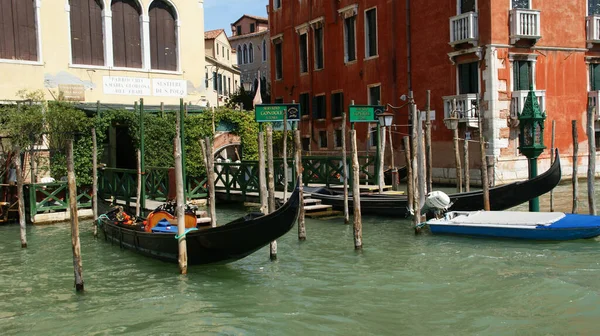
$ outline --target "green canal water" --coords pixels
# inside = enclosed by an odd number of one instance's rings
[[[227,265],[190,267],[188,276],[178,275],[178,266],[149,259],[92,237],[91,221],[82,222],[81,236],[85,286],[85,294],[74,293],[69,224],[28,227],[29,249],[20,249],[18,225],[0,226],[0,335],[178,335],[183,334],[218,335],[598,335],[600,323],[600,239],[556,243],[482,239],[424,234],[416,237],[408,221],[364,216],[364,251],[354,252],[352,228],[339,220],[307,220],[308,241],[298,242],[295,228],[279,240],[279,260],[271,263],[267,247],[242,260]],[[559,186],[558,210],[570,209],[570,186]],[[220,207],[219,222],[224,223],[244,213],[245,209]]]

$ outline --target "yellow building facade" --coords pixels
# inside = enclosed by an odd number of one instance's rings
[[[42,90],[48,100],[61,99],[74,101],[130,104],[142,97],[149,104],[176,104],[181,98],[194,105],[205,95],[205,70],[204,19],[203,0],[8,0],[0,3],[0,101],[19,99],[17,92],[21,90],[31,91]]]

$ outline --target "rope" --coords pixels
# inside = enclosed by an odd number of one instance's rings
[[[189,228],[191,229],[186,229],[184,233],[180,236],[179,235],[175,235],[175,239],[178,240],[181,238],[185,237],[189,232],[195,231],[199,230],[196,228]]]

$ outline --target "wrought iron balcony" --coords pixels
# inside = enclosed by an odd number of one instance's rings
[[[522,111],[527,97],[529,93],[529,90],[521,90],[517,91],[512,91],[511,105],[510,109],[510,113],[511,117],[515,118],[519,116]],[[534,92],[538,100],[538,103],[541,111],[544,112],[546,111],[545,101],[546,91],[544,90],[535,90]]]
[[[512,9],[510,12],[510,39],[512,44],[519,40],[524,39],[532,40],[534,43],[541,38],[540,19],[540,10],[520,9]]]
[[[477,46],[479,37],[478,32],[478,14],[475,12],[468,12],[450,18],[450,42],[449,44],[453,46],[462,43],[470,43],[474,46]]]
[[[594,111],[595,115],[595,119],[600,121],[600,114],[598,110],[599,108],[598,104],[600,101],[599,102],[600,96],[600,91],[589,91],[588,94],[588,108],[592,108],[596,110]]]
[[[600,15],[589,15],[586,20],[587,28],[587,38],[588,48],[592,48],[594,44],[600,44]]]
[[[477,107],[478,101],[478,94],[461,94],[463,95],[447,96],[442,97],[444,102],[444,113],[445,118],[449,118],[452,111],[452,104],[455,99],[456,101],[456,111],[459,119],[459,123],[466,123],[466,126],[475,128],[478,127],[478,115],[479,111]]]

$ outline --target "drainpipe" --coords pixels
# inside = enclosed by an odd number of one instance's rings
[[[411,19],[410,0],[406,0],[406,26],[407,32],[406,30],[407,48],[407,75],[408,87],[408,91],[412,91],[412,84],[411,61]]]

